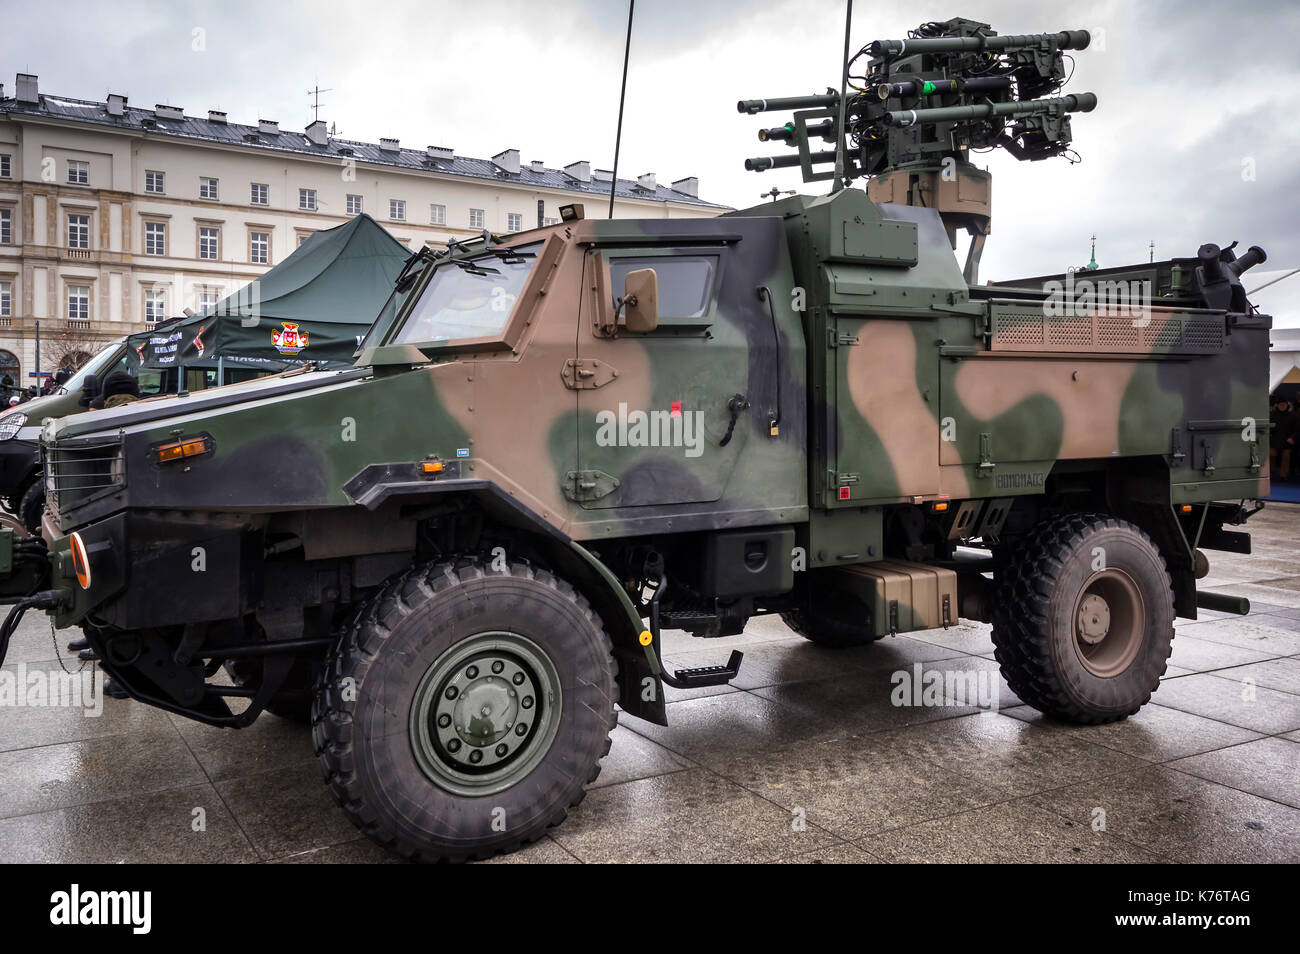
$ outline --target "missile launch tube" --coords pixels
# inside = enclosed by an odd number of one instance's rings
[[[1097,106],[1096,94],[1084,93],[1046,99],[989,104],[891,111],[884,114],[883,119],[887,125],[908,126],[920,123],[959,121],[999,116],[1018,116],[1039,114],[1059,108],[1067,112],[1089,112]]]
[[[752,115],[760,112],[807,109],[833,106],[839,103],[839,93],[829,92],[825,94],[767,99],[740,100],[737,104],[738,112]]]
[[[868,48],[873,57],[892,57],[916,53],[990,52],[1003,52],[1026,48],[1039,48],[1044,42],[1057,49],[1086,49],[1090,42],[1090,34],[1084,29],[1049,34],[921,38],[901,40],[878,40],[871,43]]]

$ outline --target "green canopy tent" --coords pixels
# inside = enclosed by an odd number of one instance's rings
[[[263,368],[286,367],[311,361],[350,364],[358,344],[393,291],[394,282],[411,252],[366,214],[361,214],[341,226],[315,233],[280,264],[226,298],[198,313],[130,337],[145,368],[202,367],[218,357],[227,366]]]

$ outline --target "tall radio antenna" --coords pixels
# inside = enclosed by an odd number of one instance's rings
[[[621,143],[621,130],[623,118],[625,96],[635,0],[629,0],[629,11],[622,79],[616,135],[616,142],[613,167],[611,178],[609,213],[608,218],[613,219],[619,155]]]

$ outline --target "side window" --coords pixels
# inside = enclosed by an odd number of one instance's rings
[[[137,380],[141,398],[155,396],[163,393],[163,372],[157,370],[141,369],[137,376]]]
[[[612,293],[616,299],[623,294],[627,273],[638,269],[655,268],[658,281],[658,309],[661,322],[672,323],[672,319],[688,319],[703,317],[709,310],[718,273],[718,255],[688,254],[666,256],[610,257],[610,270]]]

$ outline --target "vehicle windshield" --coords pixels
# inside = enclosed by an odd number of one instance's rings
[[[510,249],[498,249],[488,254],[465,260],[440,262],[419,300],[411,310],[392,343],[409,344],[433,344],[497,336],[502,334],[518,297],[534,265],[541,242]]]
[[[81,390],[88,375],[93,374],[98,375],[102,381],[105,376],[109,365],[113,363],[115,358],[122,357],[121,350],[123,339],[111,343],[85,363],[77,372],[58,389],[57,393],[68,393]]]

